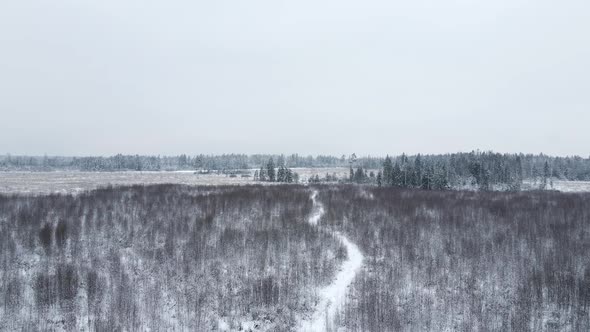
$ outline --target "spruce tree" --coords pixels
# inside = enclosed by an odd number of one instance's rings
[[[408,159],[404,152],[401,157],[401,163],[402,179],[401,183],[403,188],[407,188],[408,186]]]
[[[385,160],[383,164],[383,180],[386,185],[390,186],[393,184],[392,175],[393,165],[392,167],[392,162],[389,156],[386,156]]]
[[[273,158],[271,157],[268,162],[267,165],[267,173],[268,181],[271,182],[275,182],[276,180],[275,166],[274,163]]]
[[[543,189],[544,191],[547,187],[548,180],[551,175],[550,173],[550,169],[549,165],[547,161],[545,161],[541,186],[542,191]]]
[[[418,154],[415,159],[414,162],[414,184],[416,187],[420,187],[422,183],[423,169],[422,161],[421,156],[422,155]]]
[[[261,167],[259,173],[259,181],[267,181],[267,176],[266,171],[264,167]]]
[[[396,162],[392,170],[392,178],[391,185],[398,187],[402,187],[403,177],[401,169],[398,163]]]
[[[280,167],[282,167],[280,166],[284,167],[286,166],[285,162],[285,158],[283,154],[282,154],[278,157],[277,161],[277,165],[275,166]]]
[[[354,181],[357,183],[363,183],[365,178],[365,174],[362,167],[359,166],[356,171],[354,175]]]
[[[516,170],[515,182],[515,186],[514,186],[516,190],[520,190],[524,179],[523,175],[523,171],[522,160],[520,156],[517,156],[516,160],[516,164],[515,166]]]
[[[431,167],[426,167],[422,176],[421,185],[421,189],[427,190],[431,190],[432,188],[432,175],[433,171]]]
[[[286,182],[286,168],[283,166],[279,166],[277,174],[277,182]]]

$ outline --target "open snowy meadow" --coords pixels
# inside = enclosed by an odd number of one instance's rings
[[[207,174],[202,174],[192,171],[175,171],[139,172],[135,171],[103,172],[62,171],[48,172],[0,172],[0,193],[8,194],[27,193],[31,194],[68,193],[78,193],[107,186],[163,184],[178,184],[206,186],[227,185],[268,184],[268,182],[255,181],[253,175],[256,170],[252,169],[247,171],[244,175],[240,174],[234,176],[214,172]],[[307,183],[309,179],[318,176],[324,179],[326,175],[341,179],[348,179],[350,169],[343,167],[335,167],[331,168],[293,168],[292,170],[300,175],[300,183]],[[551,189],[563,192],[590,192],[590,181],[575,181],[553,180]],[[538,183],[531,181],[524,181],[523,190],[533,190],[538,188]],[[463,189],[475,190],[475,186],[469,186]]]
[[[214,172],[207,174],[202,174],[192,171],[175,171],[147,172],[128,171],[112,172],[91,172],[69,171],[43,172],[0,172],[0,193],[25,193],[38,194],[61,193],[78,193],[110,185],[114,186],[142,184],[142,185],[157,184],[214,185],[240,185],[258,183],[254,181],[253,175],[256,170],[251,169],[244,176],[240,174],[233,176]],[[349,168],[293,168],[300,176],[301,182],[306,182],[311,177],[318,176],[323,177],[327,174],[343,178],[348,177]]]

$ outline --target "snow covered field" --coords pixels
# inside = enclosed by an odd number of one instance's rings
[[[232,177],[222,174],[195,174],[191,171],[180,171],[178,172],[0,172],[0,193],[32,193],[37,194],[60,193],[76,193],[110,185],[157,184],[217,185],[238,185],[254,183],[253,177],[243,177],[239,175]],[[347,176],[349,170],[345,168],[297,168],[292,170],[300,174],[302,182],[314,175],[324,176],[326,173]]]
[[[0,174],[0,192],[7,193],[17,193],[22,192],[38,194],[57,193],[75,193],[110,185],[155,184],[162,184],[166,183],[175,184],[202,185],[244,184],[253,182],[252,178],[232,177],[214,174],[195,174],[191,172],[6,172]]]
[[[69,172],[0,172],[0,193],[29,193],[38,194],[61,193],[76,193],[110,185],[157,184],[215,185],[240,185],[256,183],[252,176],[243,178],[240,174],[235,177],[223,174],[196,174],[191,171],[163,172],[135,172],[131,171],[121,172],[84,172],[73,171]],[[327,175],[335,175],[339,178],[348,178],[349,168],[339,167],[337,168],[293,168],[300,176],[300,181],[306,183],[309,178],[318,175],[321,179]],[[564,192],[590,192],[590,181],[565,181],[553,180],[553,189]],[[522,189],[538,188],[538,185],[526,180]],[[250,170],[252,175],[255,170]]]
[[[573,193],[578,192],[590,192],[590,181],[573,181],[553,180],[552,182],[550,181],[547,185],[547,190],[554,190],[562,192],[569,192]],[[541,184],[539,180],[536,181],[530,180],[523,181],[522,190],[538,190]]]
[[[563,192],[590,192],[590,181],[554,181],[553,185],[553,189],[556,190]]]

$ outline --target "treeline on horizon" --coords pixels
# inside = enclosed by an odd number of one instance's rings
[[[7,155],[0,156],[0,171],[100,171],[104,172],[115,171],[164,171],[195,170],[216,171],[228,173],[246,169],[257,169],[266,165],[271,158],[290,168],[313,168],[348,167],[365,170],[367,177],[360,173],[349,179],[353,182],[377,182],[378,170],[382,171],[382,176],[387,176],[386,158],[368,156],[356,158],[354,154],[350,157],[343,155],[339,157],[324,155],[315,156],[258,154],[253,155],[239,154],[207,155],[147,156],[118,154],[114,156],[106,157],[15,156]],[[460,153],[433,155],[404,155],[391,157],[391,166],[394,170],[397,164],[401,171],[411,166],[415,168],[417,159],[425,175],[429,172],[444,173],[450,183],[459,178],[475,178],[478,186],[492,185],[497,183],[514,184],[523,179],[535,179],[546,175],[550,178],[581,181],[590,180],[590,159],[577,156],[567,157],[555,157],[542,154],[504,154],[489,152],[472,151],[468,153]],[[420,176],[420,183],[413,183],[414,188],[424,185]],[[369,178],[370,170],[374,170],[374,180]],[[385,185],[392,182],[383,179]]]
[[[537,189],[544,190],[553,188],[553,178],[566,178],[557,172],[569,174],[567,168],[555,170],[547,159],[539,170],[533,161],[531,162],[528,177],[524,175],[523,159],[521,155],[511,155],[485,154],[459,155],[452,155],[447,159],[436,156],[425,156],[417,155],[411,159],[405,155],[394,158],[386,157],[383,163],[383,168],[376,173],[359,167],[355,170],[350,168],[349,182],[375,184],[380,187],[413,188],[428,190],[439,190],[476,188],[480,190],[501,190],[518,191],[522,189],[525,179],[529,179],[532,184],[531,189]]]

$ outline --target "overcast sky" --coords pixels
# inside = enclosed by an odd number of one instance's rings
[[[243,153],[360,154],[434,153],[493,149],[500,152],[525,152],[588,156],[590,152],[590,3],[586,0],[502,0],[486,1],[464,0],[347,0],[247,1],[53,0],[21,0],[0,2],[0,153],[60,155],[218,153]]]

